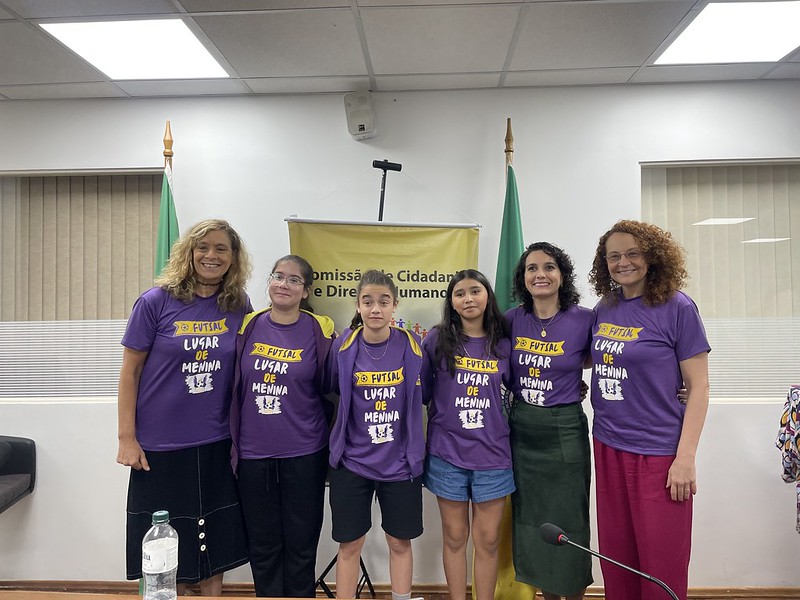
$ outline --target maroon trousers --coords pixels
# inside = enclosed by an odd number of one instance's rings
[[[622,563],[649,574],[663,581],[682,599],[686,600],[688,584],[688,568],[691,548],[692,498],[684,502],[674,502],[666,485],[668,471],[675,456],[649,456],[615,450],[594,439],[597,502],[598,540],[601,553]],[[601,561],[606,600],[649,600],[668,596],[657,585],[605,561]]]

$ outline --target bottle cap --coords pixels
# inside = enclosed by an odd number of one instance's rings
[[[153,513],[152,518],[152,524],[154,525],[162,523],[166,523],[169,522],[169,512],[165,510],[160,510]]]

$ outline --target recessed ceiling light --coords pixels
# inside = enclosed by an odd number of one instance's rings
[[[693,223],[693,225],[731,225],[738,224],[752,220],[755,218],[710,218],[699,222]]]
[[[755,239],[745,240],[740,243],[746,244],[749,243],[771,243],[789,240],[791,238],[753,238]]]
[[[775,2],[737,2],[708,4],[655,62],[656,65],[675,64],[766,62],[778,61],[800,45],[800,1],[779,1]]]
[[[113,80],[185,79],[230,77],[181,19],[159,20],[116,21],[69,23],[42,23],[41,27]]]

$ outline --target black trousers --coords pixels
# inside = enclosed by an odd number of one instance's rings
[[[241,505],[248,537],[250,561],[257,597],[314,597],[316,580],[315,570],[317,550],[323,519],[325,481],[328,468],[328,447],[313,454],[291,458],[239,460],[238,481]]]

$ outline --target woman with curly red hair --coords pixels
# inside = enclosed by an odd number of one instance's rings
[[[598,296],[591,348],[593,362],[592,379],[593,429],[597,495],[598,539],[601,553],[651,574],[667,583],[680,598],[686,598],[691,541],[692,497],[697,492],[695,455],[708,407],[708,354],[710,348],[696,304],[680,290],[688,277],[682,249],[667,232],[654,225],[622,219],[600,238],[589,278]],[[606,596],[618,600],[638,600],[654,596],[653,584],[615,566],[602,563]],[[689,392],[685,405],[675,398],[683,383]]]

